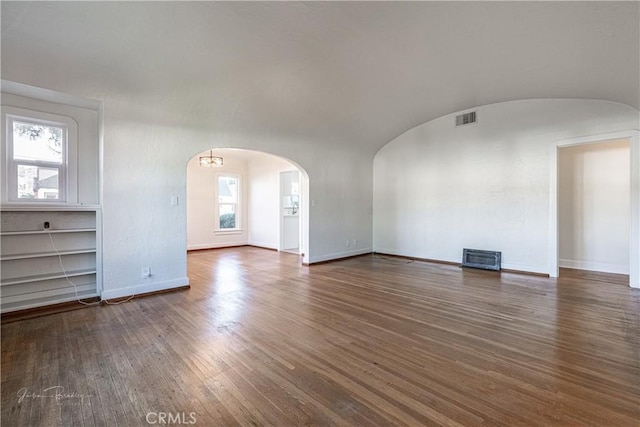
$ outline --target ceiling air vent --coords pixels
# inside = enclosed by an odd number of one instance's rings
[[[477,119],[476,111],[472,111],[474,112],[471,112],[456,116],[456,127],[469,124],[476,123]]]

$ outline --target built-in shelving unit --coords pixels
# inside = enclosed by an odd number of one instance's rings
[[[0,244],[0,308],[2,313],[99,296],[101,288],[101,264],[100,247],[101,237],[99,232],[100,212],[99,207],[75,206],[12,206],[1,208]],[[45,229],[45,222],[49,224],[49,228]]]

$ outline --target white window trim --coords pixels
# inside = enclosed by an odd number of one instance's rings
[[[240,234],[243,232],[242,225],[242,205],[243,183],[241,174],[221,172],[215,174],[215,200],[214,204],[216,220],[214,230],[214,234]],[[236,227],[234,228],[224,229],[220,228],[219,199],[218,191],[219,191],[219,177],[230,177],[238,180],[238,198],[236,206]]]
[[[42,204],[47,206],[77,204],[78,196],[78,167],[77,163],[78,149],[78,126],[76,121],[70,117],[2,105],[2,163],[4,170],[2,193],[1,201],[3,205],[29,205]],[[55,164],[60,169],[59,184],[59,198],[50,200],[44,199],[17,199],[17,180],[16,163],[13,159],[13,136],[11,124],[14,120],[20,120],[58,126],[66,127],[66,145],[63,149],[63,161],[62,165]],[[46,167],[46,163],[41,164]]]
[[[232,235],[241,234],[245,231],[244,230],[240,228],[236,228],[232,229],[215,229],[214,231],[214,235]]]

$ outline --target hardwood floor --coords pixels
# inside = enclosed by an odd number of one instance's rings
[[[174,424],[210,426],[241,425],[295,426],[300,425],[477,425],[638,426],[640,419],[640,291],[625,287],[623,277],[564,271],[561,279],[495,273],[373,255],[310,267],[301,266],[295,255],[244,247],[189,253],[188,260],[191,290],[138,299],[119,305],[95,307],[2,325],[2,426],[125,426]]]

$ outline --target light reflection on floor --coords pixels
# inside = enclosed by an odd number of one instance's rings
[[[249,301],[253,295],[256,287],[266,286],[274,292],[280,292],[288,286],[283,281],[281,270],[285,270],[291,275],[291,264],[299,265],[300,260],[299,255],[251,248],[239,248],[241,249],[215,250],[208,252],[195,252],[191,254],[189,262],[200,267],[196,274],[196,268],[190,268],[191,292],[201,301],[205,301],[206,313],[206,324],[201,325],[207,329],[208,338],[219,344],[221,340],[238,331],[238,327],[247,326],[247,319],[253,319],[253,313],[247,311],[256,301]],[[308,289],[299,285],[294,288],[299,303],[302,294],[307,295]],[[245,252],[257,252],[264,258],[254,259],[247,263]],[[307,267],[303,267],[301,273],[308,274]],[[308,332],[303,330],[299,332],[304,336]]]
[[[243,282],[241,266],[234,262],[222,258],[212,267],[213,273],[213,294],[209,304],[215,317],[214,322],[216,326],[227,328],[238,322],[243,315],[245,294],[247,285]]]

